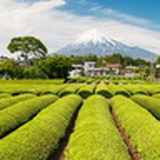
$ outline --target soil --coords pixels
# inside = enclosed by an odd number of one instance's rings
[[[119,131],[124,141],[128,147],[128,150],[130,154],[134,160],[142,160],[142,159],[139,154],[132,145],[129,137],[126,133],[125,131],[121,126],[119,122],[118,118],[115,113],[114,110],[114,108],[111,104],[110,106],[110,110],[112,115],[117,128],[118,128]]]

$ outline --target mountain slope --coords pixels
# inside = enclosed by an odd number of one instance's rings
[[[61,54],[68,55],[66,56],[73,55],[83,55],[88,53],[92,53],[98,55],[96,56],[100,56],[109,55],[115,53],[119,53],[123,56],[130,56],[134,58],[140,58],[148,60],[155,59],[156,59],[157,55],[144,49],[138,47],[134,47],[127,45],[124,44],[120,42],[110,38],[108,38],[103,35],[98,31],[96,30],[91,30],[93,31],[86,32],[78,37],[78,38],[74,43],[70,44],[63,48],[58,51],[57,52]]]

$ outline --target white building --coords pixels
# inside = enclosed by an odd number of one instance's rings
[[[73,70],[69,72],[70,77],[78,77],[82,76],[83,72],[83,65],[79,64],[72,64],[72,66]]]
[[[72,67],[74,68],[73,70],[69,72],[71,78],[72,77],[79,77],[83,75],[88,76],[94,77],[99,76],[106,76],[109,70],[109,69],[105,67],[106,68],[96,68],[96,62],[92,61],[87,61],[89,62],[85,62],[84,65],[77,64],[73,64]]]
[[[126,66],[125,68],[125,72],[124,76],[127,77],[128,77],[132,78],[136,76],[136,74],[132,71],[136,68],[133,66]]]

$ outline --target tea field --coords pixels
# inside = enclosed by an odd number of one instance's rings
[[[0,80],[0,160],[160,160],[160,88],[160,84],[137,79],[104,79],[85,78],[81,79],[73,79],[64,84],[62,80],[15,80]]]

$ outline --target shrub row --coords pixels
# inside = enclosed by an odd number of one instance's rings
[[[111,103],[118,118],[122,127],[123,127],[127,134],[130,138],[132,144],[136,150],[140,155],[142,159],[147,160],[157,160],[159,159],[160,141],[160,126],[159,121],[158,121],[145,109],[130,99],[123,96],[117,95],[119,96],[116,96],[111,99]]]
[[[130,96],[130,92],[126,89],[121,86],[117,85],[110,85],[108,86],[112,93],[112,95],[119,95],[120,94],[126,96]]]
[[[151,97],[159,99],[160,101],[160,94],[155,94]]]
[[[148,95],[149,94],[145,88],[144,88],[140,85],[124,85],[123,87],[127,90],[133,95],[137,94],[141,94]]]
[[[58,97],[53,95],[49,95],[47,96],[43,96],[34,98],[21,102],[20,102],[16,104],[11,107],[7,107],[7,108],[2,110],[0,113],[0,137],[4,136],[7,132],[8,133],[22,124],[26,122],[30,119],[37,113],[42,109],[46,107],[50,104],[54,102],[54,101],[58,99]]]
[[[65,97],[58,100],[57,101],[41,111],[35,118],[18,129],[9,135],[4,138],[0,141],[0,159],[5,160],[47,160],[49,156],[55,152],[58,147],[59,142],[65,135],[66,130],[70,123],[72,117],[78,107],[82,102],[82,99],[77,95],[68,95],[70,96],[65,96]]]
[[[6,98],[11,96],[11,94],[7,93],[1,93],[0,96],[0,100],[2,98]]]
[[[160,100],[156,98],[151,97],[143,95],[135,95],[130,98],[140,105],[150,111],[153,115],[159,119],[160,119]]]
[[[69,140],[69,144],[67,146],[65,150],[65,159],[68,160],[123,160],[129,160],[131,159],[127,151],[127,148],[124,143],[116,127],[109,111],[109,107],[105,98],[99,95],[94,95],[90,97],[89,97],[84,104],[81,109],[77,119],[74,131],[71,136]]]
[[[92,85],[87,85],[83,86],[79,89],[77,93],[83,98],[87,98],[93,94],[94,94],[95,86],[96,85],[90,84]]]
[[[107,87],[109,86],[104,84],[99,84],[97,87],[95,92],[98,94],[99,94],[107,98],[111,98],[113,95],[112,90],[111,92],[111,88]]]
[[[65,96],[69,94],[73,94],[78,92],[76,91],[78,91],[81,86],[82,88],[82,84],[78,85],[80,84],[70,84],[70,85],[66,87],[62,90],[59,92],[59,96],[61,97]]]
[[[116,85],[109,85],[99,84],[96,89],[96,93],[99,94],[100,94],[107,98],[111,98],[113,95],[117,95],[120,94],[128,97],[129,95],[130,97],[130,92],[126,89],[120,86]]]
[[[26,100],[32,98],[37,97],[35,95],[31,94],[23,94],[21,95],[12,97],[2,98],[0,101],[0,110],[4,109],[9,106],[13,105],[18,102]]]

